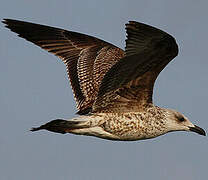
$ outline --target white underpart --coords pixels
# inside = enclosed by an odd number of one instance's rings
[[[99,127],[92,127],[90,128],[76,129],[72,131],[73,134],[84,135],[90,136],[94,136],[106,139],[118,139],[120,138],[103,130],[103,128]]]

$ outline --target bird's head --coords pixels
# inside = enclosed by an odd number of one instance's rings
[[[206,132],[201,128],[191,123],[188,118],[183,115],[183,114],[178,112],[174,110],[168,109],[166,109],[166,119],[167,127],[169,132],[174,131],[190,131],[198,133],[198,134],[206,136]]]

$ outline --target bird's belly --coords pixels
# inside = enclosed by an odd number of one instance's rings
[[[116,137],[117,140],[130,141],[146,139],[153,138],[158,136],[164,134],[164,131],[163,131],[159,128],[158,127],[151,124],[147,124],[143,122],[140,121],[142,120],[114,120],[112,121],[106,121],[102,126],[102,127],[106,133],[107,132],[115,137]]]

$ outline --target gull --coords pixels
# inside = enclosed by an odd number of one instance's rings
[[[127,35],[125,51],[107,42],[91,36],[58,28],[16,20],[9,19],[5,19],[1,22],[5,23],[7,28],[16,33],[21,37],[37,45],[60,58],[66,66],[68,75],[76,102],[79,116],[68,120],[60,119],[56,119],[49,122],[36,128],[32,128],[31,131],[46,130],[58,133],[69,133],[81,135],[93,136],[110,140],[130,141],[147,139],[152,138],[174,131],[192,131],[205,136],[206,134],[203,129],[195,125],[185,116],[176,110],[163,108],[154,105],[152,98],[154,85],[155,81],[159,74],[171,60],[177,56],[178,52],[178,46],[175,39],[167,33],[149,25],[133,21],[129,21],[126,25],[126,31]]]

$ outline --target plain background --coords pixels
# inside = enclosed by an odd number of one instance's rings
[[[181,179],[196,180],[207,179],[208,175],[207,167],[208,161],[208,144],[207,137],[200,136],[194,133],[182,132],[171,133],[157,138],[143,141],[127,142],[119,142],[104,140],[92,137],[77,136],[68,134],[64,135],[42,131],[35,133],[28,131],[31,127],[40,125],[56,118],[71,118],[75,116],[76,109],[71,89],[69,85],[65,68],[61,60],[30,43],[18,37],[7,29],[0,23],[0,113],[0,180],[14,180],[18,179],[25,180],[106,180],[147,179],[170,180]],[[107,0],[103,1],[93,0],[11,0],[2,0],[0,4],[0,19],[11,18],[54,26],[95,36],[123,48],[125,47],[125,28],[124,24],[131,20],[142,22],[161,28],[175,37],[179,45],[179,55],[162,72],[156,82],[154,93],[154,101],[158,106],[173,108],[185,114],[191,121],[207,130],[208,126],[207,112],[208,88],[208,61],[207,56],[208,50],[207,39],[208,25],[208,1],[204,0],[128,0]]]

